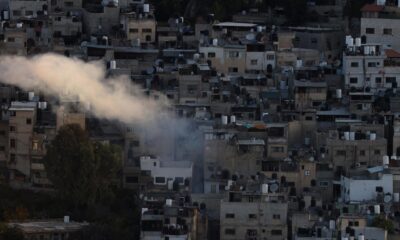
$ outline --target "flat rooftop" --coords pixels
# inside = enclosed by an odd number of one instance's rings
[[[85,222],[75,222],[71,221],[67,223],[66,223],[61,219],[59,220],[50,220],[36,221],[17,223],[8,223],[8,225],[12,227],[16,227],[20,229],[25,233],[36,233],[57,232],[69,232],[76,231],[84,227],[89,225],[89,223]]]

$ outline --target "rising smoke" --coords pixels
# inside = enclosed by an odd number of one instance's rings
[[[145,95],[141,87],[131,83],[127,76],[112,77],[107,78],[103,62],[85,62],[81,60],[54,54],[45,54],[29,58],[17,56],[10,56],[0,57],[0,82],[17,86],[27,91],[35,90],[60,98],[67,96],[77,98],[88,111],[98,118],[121,122],[130,126],[134,126],[134,130],[139,136],[146,148],[152,150],[148,153],[158,155],[161,159],[174,160],[187,160],[199,163],[201,159],[202,149],[201,145],[202,139],[200,132],[196,130],[188,120],[177,118],[170,111],[168,99],[159,92],[157,101]],[[198,182],[195,177],[193,181]],[[201,184],[193,184],[199,186]]]
[[[104,66],[101,62],[91,62],[89,63],[76,59],[54,54],[46,54],[28,58],[17,56],[13,56],[1,57],[0,62],[1,82],[17,86],[25,90],[37,90],[56,97],[69,96],[77,97],[96,117],[120,121],[127,124],[138,123],[146,123],[159,116],[163,109],[168,106],[168,101],[162,98],[157,101],[153,99],[145,97],[141,88],[129,82],[128,78],[123,76],[112,78],[106,78],[106,73]]]

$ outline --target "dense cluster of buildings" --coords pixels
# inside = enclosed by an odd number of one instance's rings
[[[166,23],[156,22],[153,6],[143,0],[105,0],[100,3],[80,0],[39,1],[10,0],[1,6],[0,53],[27,56],[50,51],[90,61],[102,60],[109,76],[128,75],[133,83],[140,85],[151,96],[162,93],[169,99],[177,116],[193,123],[192,135],[197,135],[195,151],[184,148],[174,136],[157,146],[144,142],[133,127],[112,121],[97,119],[89,114],[78,100],[65,97],[56,99],[34,89],[26,93],[13,85],[0,85],[1,110],[0,115],[0,179],[14,187],[41,189],[51,188],[43,162],[46,148],[62,125],[74,123],[87,130],[94,141],[120,145],[123,150],[123,164],[121,186],[138,191],[142,200],[140,238],[144,240],[163,239],[282,240],[286,239],[309,240],[381,240],[394,239],[399,234],[400,212],[400,94],[398,90],[400,81],[400,0],[380,0],[362,7],[360,21],[344,17],[345,0],[308,2],[309,11],[319,16],[318,21],[299,27],[283,27],[284,17],[279,6],[266,13],[251,8],[233,16],[231,22],[219,22],[212,14],[191,25],[182,17],[173,17]],[[20,224],[27,235],[39,228],[49,228],[46,222]],[[172,148],[173,156],[169,158],[156,155],[161,147]],[[69,229],[75,226],[61,221],[55,229]],[[375,222],[380,218],[392,227],[384,228]],[[348,28],[354,21],[359,24],[358,32]]]

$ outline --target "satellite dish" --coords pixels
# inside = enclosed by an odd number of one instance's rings
[[[384,197],[384,201],[385,203],[389,203],[392,199],[392,196],[390,194],[386,194]]]
[[[274,183],[269,186],[269,190],[273,193],[277,191],[278,191],[279,187],[277,183]]]

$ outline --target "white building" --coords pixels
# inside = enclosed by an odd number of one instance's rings
[[[192,178],[193,168],[193,163],[189,161],[173,161],[161,160],[158,158],[152,158],[149,156],[142,156],[140,159],[140,167],[142,171],[149,171],[155,185],[167,185],[168,183],[168,188],[172,188],[173,181],[175,181],[181,185],[184,185],[185,180],[189,180]]]
[[[345,79],[345,89],[355,88],[365,90],[369,89],[372,92],[383,91],[394,86],[399,86],[400,80],[400,65],[397,63],[400,59],[400,53],[399,53],[392,49],[385,49],[382,45],[374,44],[361,44],[357,46],[348,46],[347,49],[343,55],[343,72]],[[349,41],[354,41],[350,36]],[[361,39],[355,41],[359,43],[360,43]]]
[[[361,176],[356,176],[349,178],[342,175],[341,182],[341,196],[343,201],[348,202],[374,201],[376,200],[379,201],[379,197],[381,196],[383,201],[387,200],[391,201],[393,194],[393,175],[391,174],[381,172],[373,173],[371,169],[369,169],[369,174]],[[390,199],[387,197],[384,196],[390,196]]]

